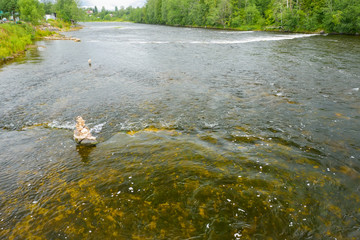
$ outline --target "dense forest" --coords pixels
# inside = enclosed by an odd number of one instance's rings
[[[360,33],[360,0],[148,0],[146,4],[143,8],[138,8],[116,9],[113,13],[105,10],[98,11],[94,9],[95,16],[99,19],[110,20],[115,17],[142,23],[190,26],[231,28],[235,28],[243,30],[264,30],[268,29],[273,30],[313,32],[323,30],[327,32],[348,33]]]
[[[103,7],[99,10],[96,6],[91,9],[82,10],[79,6],[79,1],[73,0],[0,0],[0,9],[10,15],[18,12],[23,20],[37,24],[43,17],[45,13],[57,13],[57,16],[65,21],[104,21],[125,20],[143,23],[158,24],[223,28],[234,28],[242,30],[275,30],[305,32],[312,32],[321,31],[343,33],[360,33],[360,0],[354,0],[148,0],[143,8],[123,7],[110,11]]]
[[[267,27],[279,27],[284,30],[293,31],[315,31],[320,29],[324,29],[328,32],[342,32],[351,33],[360,32],[360,0],[148,0],[142,17],[141,22],[174,25],[219,26],[237,28],[250,28],[261,29]]]

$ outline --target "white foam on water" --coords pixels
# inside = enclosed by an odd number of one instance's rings
[[[55,120],[52,122],[47,124],[49,128],[50,127],[52,128],[63,129],[74,130],[75,128],[75,123],[73,122],[65,122],[63,123],[56,120]],[[90,131],[90,132],[95,133],[100,133],[103,127],[106,123],[105,121],[104,123],[98,124],[91,128]]]
[[[124,131],[130,131],[144,129],[149,126],[146,122],[141,121],[143,120],[138,120],[140,121],[132,122],[126,121],[118,124],[122,127],[119,128]]]
[[[106,123],[106,122],[99,124],[94,126],[94,127],[90,129],[90,132],[95,133],[100,133],[103,127]]]
[[[222,40],[200,41],[149,41],[131,41],[131,43],[142,44],[171,44],[169,43],[176,44],[220,44],[218,45],[224,44],[222,45],[231,44],[239,44],[255,42],[272,41],[290,40],[295,39],[309,37],[316,36],[320,34],[282,34],[280,35],[261,36],[257,37],[248,37],[243,39],[235,40]],[[250,32],[246,32],[244,33],[248,33]]]
[[[204,122],[204,126],[207,128],[211,129],[218,126],[218,123],[212,123]]]
[[[222,31],[218,33],[225,34],[241,34],[252,33],[255,31]]]
[[[133,41],[130,43],[143,44],[168,44],[171,42],[167,41]]]
[[[71,130],[75,129],[75,123],[71,122],[60,123],[59,121],[54,120],[53,122],[48,124],[49,127],[54,128],[63,129],[67,129]]]
[[[318,35],[319,34],[290,34],[288,35],[279,35],[269,36],[253,37],[240,40],[214,40],[207,43],[212,44],[237,44],[255,42],[269,41],[273,41],[290,40],[300,38],[310,37]]]

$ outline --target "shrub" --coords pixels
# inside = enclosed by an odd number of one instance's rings
[[[26,24],[17,25],[13,24],[3,24],[1,25],[0,26],[0,58],[4,58],[10,56],[15,53],[24,50],[27,44],[28,45],[32,43],[32,42],[34,31],[31,26],[30,26]]]

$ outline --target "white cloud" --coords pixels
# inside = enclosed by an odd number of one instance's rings
[[[102,7],[103,6],[108,10],[114,10],[116,5],[119,9],[122,6],[126,8],[126,7],[130,6],[135,7],[143,7],[146,2],[146,0],[81,0],[81,5],[84,7],[91,7],[98,6],[96,7],[100,10]]]

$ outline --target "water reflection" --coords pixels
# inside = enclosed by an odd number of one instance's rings
[[[76,150],[81,158],[81,161],[85,163],[87,163],[91,160],[90,159],[89,157],[91,153],[95,148],[97,146],[90,146],[76,145]]]

